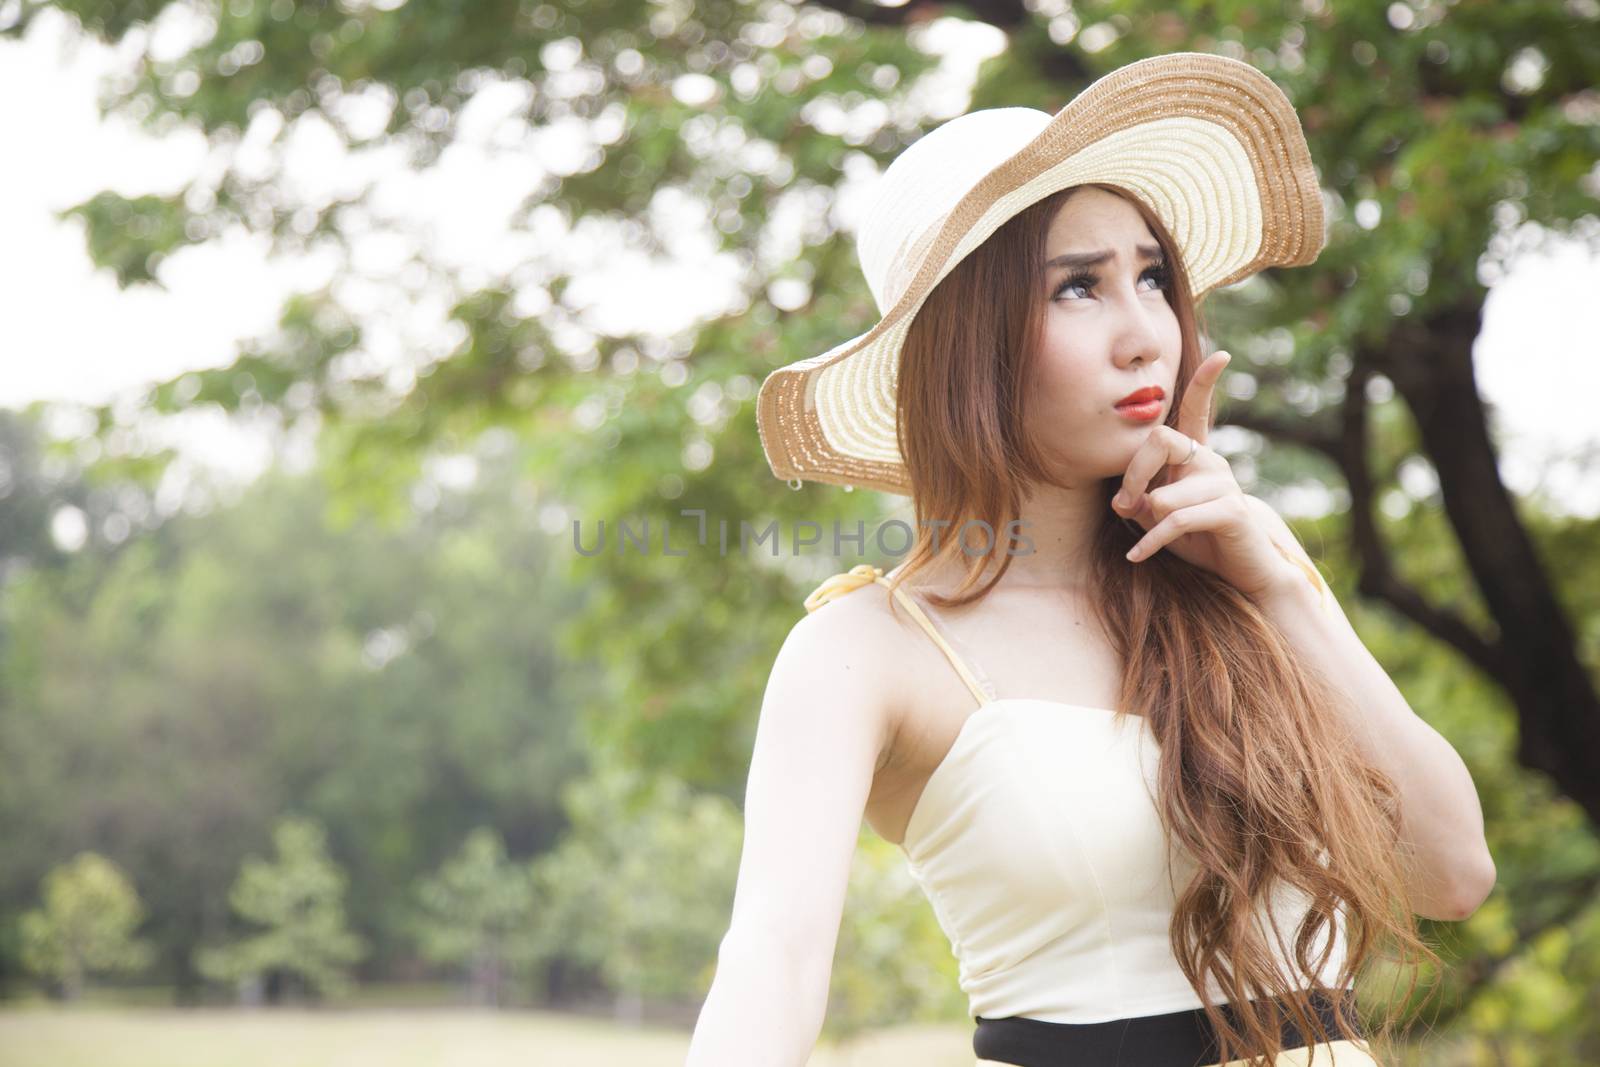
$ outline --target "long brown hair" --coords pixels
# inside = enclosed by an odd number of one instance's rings
[[[1338,690],[1300,658],[1256,604],[1218,576],[1164,552],[1132,564],[1123,555],[1145,530],[1109,507],[1119,476],[1101,481],[1102,520],[1093,543],[1094,610],[1123,667],[1118,712],[1145,716],[1162,751],[1157,802],[1170,847],[1182,849],[1196,873],[1178,895],[1168,934],[1173,952],[1217,1031],[1222,1063],[1237,1058],[1270,1065],[1281,1050],[1281,1022],[1291,1019],[1311,1043],[1338,1039],[1318,1019],[1305,986],[1320,988],[1343,1020],[1356,1018],[1346,992],[1367,963],[1383,958],[1440,962],[1418,932],[1409,894],[1396,785],[1363,757],[1351,733]],[[1057,211],[1075,191],[1069,188],[1027,207],[960,262],[930,295],[908,330],[898,376],[899,443],[910,477],[918,537],[894,584],[924,568],[963,555],[964,580],[951,597],[928,593],[933,604],[949,608],[979,601],[1003,575],[1018,544],[1013,527],[1028,491],[1052,481],[1045,458],[1023,429],[1046,304],[1046,233]],[[1182,351],[1168,424],[1175,425],[1185,389],[1202,358],[1197,311],[1181,257],[1161,221],[1137,199],[1112,186],[1095,185],[1132,203],[1157,237],[1169,269],[1166,297],[1181,327]],[[949,521],[952,533],[979,519],[996,533],[991,550],[1004,557],[988,582],[977,588],[990,559],[952,535],[934,547],[933,517]],[[1257,925],[1285,892],[1308,903],[1293,931]],[[1342,919],[1347,951],[1331,986],[1320,982]],[[1207,980],[1216,981],[1238,1023],[1237,1029],[1210,999]],[[1367,1037],[1387,1040],[1402,1002],[1390,998],[1394,1009]],[[1286,975],[1275,944],[1298,973]]]

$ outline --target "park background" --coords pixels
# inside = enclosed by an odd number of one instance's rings
[[[1366,641],[1418,711],[1458,746],[1479,784],[1500,881],[1470,920],[1423,924],[1447,963],[1411,1016],[1407,1065],[1600,1063],[1600,437],[1599,2],[1388,3],[732,2],[45,3],[0,1],[0,281],[0,1048],[0,1064],[534,1063],[680,1063],[731,907],[744,776],[767,669],[815,583],[877,553],[717,551],[716,524],[877,523],[907,514],[901,499],[771,478],[756,437],[752,398],[766,372],[860,333],[876,318],[849,239],[874,175],[916,135],[972,107],[1059,107],[1100,74],[1146,55],[1194,49],[1254,62],[1299,109],[1325,194],[1330,242],[1314,267],[1262,273],[1207,300],[1210,341],[1233,352],[1214,438],[1245,486],[1290,516]],[[950,950],[892,848],[862,829],[817,1063],[970,1063],[969,1035]],[[617,522],[651,523],[651,552],[615,552]],[[572,536],[604,519],[614,550],[585,557]],[[690,508],[705,512],[713,535],[698,546]]]

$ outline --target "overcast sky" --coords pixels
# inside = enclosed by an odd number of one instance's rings
[[[154,139],[121,120],[101,121],[94,106],[98,78],[123,63],[111,49],[86,43],[73,57],[63,53],[64,22],[51,12],[40,18],[24,42],[0,42],[0,128],[0,301],[0,408],[42,399],[97,403],[187,370],[227,364],[238,341],[270,332],[286,294],[327,284],[332,263],[272,260],[262,239],[240,233],[174,254],[158,273],[168,289],[119,291],[109,273],[93,271],[79,227],[54,221],[52,213],[108,187],[126,195],[174,192],[209,164],[205,141],[192,131]],[[1548,507],[1588,515],[1600,514],[1600,453],[1600,299],[1600,260],[1574,241],[1516,259],[1508,276],[1493,285],[1476,354],[1481,390],[1498,411],[1504,475],[1518,493],[1540,489]],[[493,277],[530,254],[528,246],[508,237],[507,217],[536,178],[525,155],[486,152],[518,105],[514,88],[504,87],[475,101],[460,144],[425,175],[412,175],[379,156],[361,163],[341,155],[332,137],[309,129],[297,142],[290,173],[300,189],[328,191],[380,171],[394,211],[409,210],[408,239],[425,241],[432,261],[479,265]],[[689,233],[674,251],[694,264],[691,270],[665,268],[625,249],[596,249],[615,274],[639,284],[601,286],[630,294],[616,314],[652,315],[662,322],[718,312],[717,277],[733,281],[735,265]],[[242,477],[262,468],[271,454],[258,435],[231,429],[221,420],[197,415],[181,429],[183,446],[207,465]],[[450,294],[408,308],[409,320],[390,322],[375,342],[395,355],[453,342],[439,330]],[[945,66],[957,95],[993,38],[978,36],[971,49],[952,48]],[[369,255],[374,263],[401,259],[399,231],[373,234]],[[560,142],[571,132],[551,131],[537,159],[585,149]],[[1427,489],[1424,470],[1414,485]]]

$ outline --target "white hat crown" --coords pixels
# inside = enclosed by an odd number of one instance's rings
[[[880,315],[894,305],[907,287],[921,258],[914,250],[931,241],[952,210],[992,170],[1034,140],[1052,120],[1049,113],[1026,107],[1003,107],[970,112],[935,127],[901,152],[879,178],[856,240],[857,257]]]

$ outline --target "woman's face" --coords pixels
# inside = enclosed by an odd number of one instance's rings
[[[1176,313],[1167,301],[1164,267],[1157,241],[1135,208],[1119,196],[1086,186],[1070,195],[1051,222],[1046,240],[1046,310],[1027,417],[1027,432],[1039,444],[1058,476],[1071,485],[1121,474],[1140,444],[1171,411],[1181,352],[1181,333]],[[1119,400],[1145,387],[1160,389],[1160,400],[1151,406],[1118,409]],[[1062,257],[1095,258],[1096,262],[1062,262]]]

